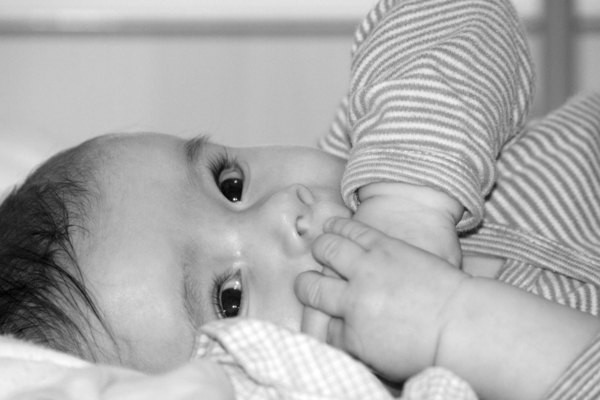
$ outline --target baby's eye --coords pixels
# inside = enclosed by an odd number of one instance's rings
[[[243,177],[239,176],[240,175],[239,171],[223,171],[219,180],[219,189],[224,196],[231,202],[236,202],[241,201],[242,197],[243,187],[244,182]]]
[[[235,159],[230,158],[227,154],[218,155],[218,158],[212,162],[210,168],[219,190],[228,201],[233,202],[238,202],[242,200],[242,196],[244,185],[244,175],[242,170],[239,166]]]
[[[216,282],[215,293],[215,297],[214,301],[217,313],[222,318],[230,318],[238,316],[241,308],[242,298],[242,286],[241,273],[238,271],[233,275],[224,279],[220,279],[221,282]]]

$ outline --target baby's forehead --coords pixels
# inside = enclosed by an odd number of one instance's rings
[[[122,156],[127,157],[131,157],[132,153],[151,151],[160,152],[167,151],[182,147],[184,140],[176,136],[165,134],[146,132],[140,132],[138,133],[117,133],[101,135],[92,139],[87,143],[88,151],[92,154],[98,157],[104,157],[110,159],[114,159]]]
[[[105,233],[106,221],[108,215],[109,205],[114,202],[114,195],[109,184],[122,168],[114,164],[120,159],[119,152],[122,134],[107,134],[95,137],[81,144],[75,149],[78,155],[73,161],[71,167],[86,171],[85,178],[85,183],[88,194],[87,205],[85,215],[84,230],[78,241],[79,245],[84,246],[86,251],[92,249]]]
[[[134,168],[139,164],[139,168],[143,168],[141,161],[150,154],[148,150],[153,149],[155,154],[174,145],[172,136],[146,133],[140,133],[138,134],[107,134],[98,136],[83,143],[79,146],[86,168],[89,168],[94,175],[101,180],[106,175],[113,175],[127,172]]]
[[[94,189],[97,194],[97,204],[91,217],[99,226],[110,231],[121,229],[128,214],[147,206],[157,199],[157,193],[166,196],[175,195],[175,189],[182,187],[180,181],[187,179],[187,175],[182,174],[185,170],[183,146],[184,140],[173,136],[150,133],[141,133],[137,134],[114,134],[99,136],[85,144],[85,151],[89,160],[89,168],[93,169]]]
[[[101,171],[105,165],[107,160],[111,157],[118,145],[118,135],[110,134],[95,137],[84,142],[74,148],[75,157],[71,158],[75,168],[79,168],[85,170],[94,175]]]
[[[121,152],[133,143],[139,141],[142,137],[138,135],[122,133],[111,133],[97,136],[81,144],[82,151],[86,153],[88,157],[98,159],[110,157],[111,158],[120,152]]]

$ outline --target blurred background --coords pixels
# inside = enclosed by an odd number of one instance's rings
[[[327,129],[338,102],[345,91],[348,78],[350,49],[354,28],[376,0],[110,0],[0,0],[0,192],[22,179],[33,167],[55,152],[97,135],[109,132],[153,131],[189,137],[198,134],[208,134],[215,140],[229,145],[280,144],[312,145]],[[539,115],[561,103],[566,97],[578,90],[600,88],[600,1],[593,0],[513,0],[526,26],[537,68],[537,93],[533,115]]]

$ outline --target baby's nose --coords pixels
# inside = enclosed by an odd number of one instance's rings
[[[350,213],[344,206],[331,200],[326,200],[321,197],[317,197],[311,189],[303,185],[296,184],[285,188],[271,195],[264,203],[262,207],[262,215],[260,223],[267,223],[270,231],[276,241],[282,241],[286,252],[290,255],[304,254],[306,251],[310,251],[310,246],[317,236],[323,233],[323,224],[330,218],[336,216],[348,217]]]
[[[288,255],[292,255],[305,252],[308,247],[304,237],[306,233],[310,231],[308,216],[311,208],[316,200],[311,192],[307,187],[300,185],[291,185],[271,194],[264,202],[260,208],[259,219],[256,223],[260,225],[265,226],[272,240],[283,242],[284,248]],[[255,234],[260,234],[255,224]]]
[[[305,213],[299,216],[296,222],[296,228],[298,235],[303,238],[304,241],[310,245],[316,238],[318,236],[323,233],[323,226],[326,221],[334,216],[341,217],[350,217],[350,212],[343,206],[330,200],[324,200],[316,201],[311,191],[311,202],[307,203],[308,207]]]
[[[308,206],[312,205],[315,201],[315,199],[314,195],[310,190],[310,189],[303,185],[297,185],[296,188],[296,193],[300,201],[304,204]]]
[[[306,236],[310,232],[311,228],[310,223],[310,218],[308,218],[308,214],[310,214],[310,209],[315,202],[315,198],[312,192],[306,187],[302,185],[298,185],[296,192],[298,198],[302,204],[306,206],[306,210],[298,215],[295,223],[295,227],[298,234],[302,237]]]

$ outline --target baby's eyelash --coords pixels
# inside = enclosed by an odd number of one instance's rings
[[[241,274],[239,270],[233,273],[225,273],[216,276],[213,281],[213,304],[215,312],[219,318],[230,318],[238,316],[241,311],[243,293],[243,284],[241,284]],[[233,286],[228,286],[229,283],[233,283]]]
[[[214,309],[217,313],[219,317],[222,317],[220,309],[221,303],[219,298],[222,285],[230,278],[230,273],[223,273],[218,275],[213,278],[212,286],[212,301]]]
[[[212,156],[208,161],[208,167],[217,185],[219,185],[220,174],[225,170],[238,167],[238,163],[236,158],[232,156],[225,150],[217,154]]]

